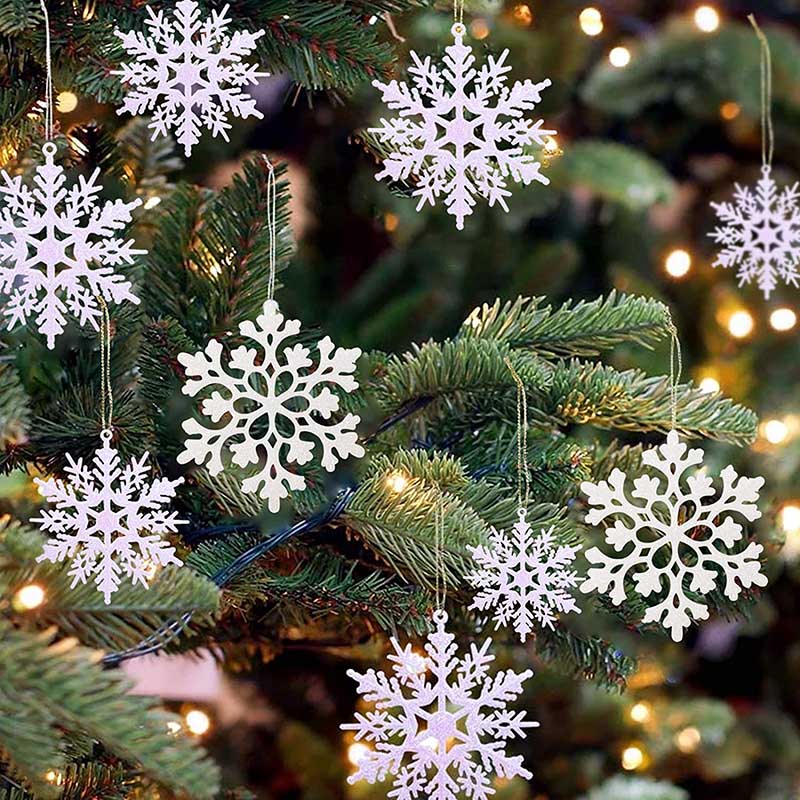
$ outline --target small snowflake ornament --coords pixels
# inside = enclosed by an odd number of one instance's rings
[[[760,561],[761,545],[751,542],[743,549],[731,550],[743,538],[743,528],[734,515],[753,521],[762,516],[756,505],[764,478],[739,477],[731,465],[721,471],[722,487],[717,492],[712,478],[700,470],[686,477],[687,471],[702,464],[704,453],[699,449],[689,449],[672,430],[665,444],[644,453],[643,461],[653,473],[634,478],[633,489],[628,489],[626,474],[615,468],[607,480],[599,483],[583,482],[582,488],[592,509],[587,513],[587,523],[597,525],[609,518],[617,519],[605,532],[606,541],[617,555],[607,554],[594,547],[585,556],[595,567],[589,569],[587,578],[580,588],[584,592],[608,593],[613,603],[619,606],[626,598],[626,579],[631,579],[636,590],[642,596],[660,595],[664,598],[646,611],[643,622],[661,622],[671,633],[673,640],[680,641],[693,620],[705,620],[710,615],[707,605],[690,598],[687,591],[705,596],[724,578],[722,591],[733,602],[740,596],[741,587],[766,586],[767,578],[761,571]]]
[[[552,527],[535,537],[526,519],[526,509],[519,508],[519,521],[513,525],[513,534],[509,536],[493,528],[490,533],[490,544],[468,548],[480,569],[467,577],[477,591],[470,608],[482,611],[495,608],[495,628],[511,625],[523,643],[534,628],[534,620],[541,626],[553,628],[557,612],[580,612],[571,591],[578,584],[578,575],[568,567],[575,559],[579,546],[558,545],[555,540]]]
[[[438,610],[434,615],[435,631],[428,635],[424,657],[392,638],[394,673],[391,677],[371,669],[362,674],[350,669],[347,673],[358,682],[358,692],[376,707],[365,714],[357,713],[355,723],[342,724],[341,729],[355,731],[355,740],[364,740],[372,746],[359,762],[355,773],[348,778],[350,784],[363,779],[373,784],[392,774],[394,787],[388,796],[397,800],[454,800],[462,796],[476,800],[486,800],[494,791],[494,778],[533,777],[523,766],[521,757],[506,755],[507,740],[525,737],[527,728],[537,727],[539,723],[525,720],[525,711],[514,712],[506,706],[521,695],[524,681],[533,675],[529,669],[519,674],[509,670],[490,675],[489,666],[495,657],[488,651],[492,641],[488,639],[479,647],[473,643],[469,652],[460,658],[454,635],[446,631],[447,613]]]
[[[309,349],[301,344],[287,345],[286,340],[300,333],[300,322],[284,319],[275,301],[268,299],[256,321],[244,321],[239,327],[241,336],[253,342],[258,349],[242,345],[231,352],[229,360],[223,365],[223,345],[212,339],[203,351],[193,354],[181,353],[178,358],[186,370],[187,380],[183,392],[193,397],[206,388],[218,387],[201,405],[201,411],[214,425],[208,428],[193,418],[184,422],[183,429],[189,436],[178,462],[203,464],[207,459],[210,475],[220,474],[224,467],[222,453],[226,447],[231,451],[233,463],[241,467],[260,464],[259,473],[242,481],[242,490],[249,493],[258,491],[273,513],[279,510],[281,500],[288,496],[290,490],[299,491],[306,488],[306,478],[288,469],[285,463],[303,465],[311,461],[316,441],[322,448],[321,465],[332,472],[339,460],[365,454],[355,431],[360,418],[350,412],[339,421],[330,421],[339,406],[339,399],[328,386],[335,386],[349,393],[359,387],[353,375],[361,350],[336,348],[328,336],[319,341],[316,363],[311,359]]]
[[[736,267],[740,286],[755,282],[767,300],[780,281],[792,286],[798,286],[800,259],[800,184],[796,183],[780,191],[771,175],[771,166],[763,165],[762,176],[754,189],[736,184],[734,203],[711,203],[721,223],[709,236],[722,247],[713,266],[727,268]]]
[[[88,180],[81,176],[76,184],[69,185],[62,166],[54,164],[56,146],[50,141],[42,147],[45,163],[36,168],[31,187],[23,182],[22,176],[12,177],[0,170],[0,297],[9,330],[34,319],[51,350],[54,346],[56,337],[65,330],[68,310],[83,325],[90,324],[96,331],[101,313],[98,295],[110,304],[128,301],[138,304],[139,300],[132,292],[130,283],[114,271],[115,266],[133,264],[134,257],[147,251],[134,249],[132,240],[125,241],[116,237],[131,222],[133,210],[141,203],[140,198],[128,203],[118,200],[98,204],[97,197],[103,187],[97,182],[99,168]]]
[[[389,109],[399,112],[395,119],[381,119],[381,127],[370,130],[393,151],[385,160],[384,168],[376,177],[398,182],[415,176],[417,183],[418,210],[443,198],[448,211],[456,219],[457,229],[463,229],[465,218],[472,214],[477,197],[483,197],[492,207],[496,202],[507,212],[506,198],[511,194],[507,187],[509,180],[527,185],[534,181],[547,185],[550,181],[540,172],[541,164],[529,149],[534,146],[543,147],[548,137],[556,132],[543,129],[543,120],[532,121],[524,116],[541,101],[541,92],[552,83],[546,79],[538,83],[527,81],[506,86],[508,49],[499,58],[489,55],[486,63],[477,70],[471,46],[464,43],[465,26],[458,22],[453,27],[454,43],[446,48],[443,67],[436,66],[428,56],[422,59],[414,52],[409,53],[414,64],[407,69],[413,84],[374,81]]]
[[[149,36],[137,31],[116,32],[126,51],[135,60],[121,65],[121,69],[113,71],[129,89],[119,113],[143,114],[152,113],[153,140],[173,130],[188,157],[204,128],[228,140],[227,132],[231,127],[227,116],[263,118],[253,98],[243,93],[242,87],[255,84],[270,73],[259,72],[257,66],[242,63],[242,59],[250,55],[264,32],[229,31],[228,4],[219,11],[211,9],[207,17],[195,0],[178,0],[169,19],[163,11],[147,7]]]
[[[117,451],[111,444],[112,431],[106,430],[101,433],[102,445],[95,453],[91,466],[67,454],[66,480],[34,478],[40,494],[55,506],[30,521],[39,524],[42,530],[52,536],[37,561],[71,561],[72,586],[86,582],[92,576],[107,605],[120,585],[122,574],[147,588],[155,567],[181,563],[172,546],[162,538],[164,534],[176,532],[178,526],[187,523],[172,512],[161,509],[171,501],[182,479],[157,478],[148,483],[147,453],[123,466]]]

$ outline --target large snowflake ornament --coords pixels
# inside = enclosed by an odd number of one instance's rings
[[[195,0],[178,0],[169,20],[163,11],[147,7],[149,36],[137,31],[116,32],[128,54],[136,60],[121,65],[121,69],[113,71],[129,89],[119,113],[143,114],[152,113],[153,140],[173,130],[188,157],[199,140],[202,127],[228,140],[229,114],[242,118],[264,116],[257,110],[255,99],[242,92],[242,87],[255,84],[270,73],[259,72],[257,66],[242,63],[242,59],[250,55],[264,31],[251,32],[239,31],[229,34],[228,5],[205,16]]]
[[[506,536],[502,530],[491,529],[489,546],[480,545],[468,548],[480,568],[467,579],[477,590],[471,608],[483,611],[495,609],[496,628],[511,625],[523,643],[533,630],[535,620],[541,626],[554,628],[557,612],[580,612],[571,591],[578,583],[578,575],[568,567],[575,559],[579,546],[557,545],[552,527],[536,536],[526,520],[526,509],[520,508],[518,522],[513,525],[513,535]]]
[[[587,513],[587,523],[597,525],[609,518],[617,519],[605,532],[606,541],[618,555],[607,554],[595,547],[586,552],[586,558],[594,564],[580,590],[608,593],[613,603],[618,605],[626,599],[626,581],[631,579],[637,592],[644,597],[663,596],[662,600],[647,610],[643,622],[661,622],[679,642],[692,621],[708,619],[708,606],[690,597],[686,591],[705,596],[724,578],[723,593],[733,602],[740,596],[741,588],[768,584],[759,560],[762,546],[752,541],[743,549],[731,550],[743,538],[743,528],[733,515],[752,521],[762,516],[756,505],[764,478],[739,477],[732,466],[726,466],[720,474],[723,486],[717,492],[712,478],[699,469],[686,477],[687,470],[702,464],[704,455],[701,449],[688,449],[673,430],[668,435],[666,443],[644,453],[643,461],[653,472],[635,478],[632,490],[628,489],[626,474],[615,468],[607,480],[598,483],[584,482],[582,488],[592,509]]]
[[[533,675],[530,669],[518,674],[509,670],[490,675],[489,666],[495,657],[488,651],[492,641],[488,639],[479,647],[472,643],[470,651],[460,659],[454,635],[446,631],[447,613],[438,610],[433,617],[437,629],[428,635],[424,656],[392,639],[394,672],[392,676],[371,669],[362,674],[350,669],[347,673],[358,682],[358,692],[376,707],[364,714],[356,713],[356,723],[342,724],[342,729],[355,731],[356,740],[364,740],[372,746],[358,763],[357,770],[348,780],[352,783],[363,779],[371,783],[382,780],[389,774],[394,776],[394,788],[387,795],[398,800],[454,800],[462,795],[473,800],[485,800],[494,793],[493,777],[531,779],[531,773],[522,766],[522,757],[506,755],[507,740],[525,736],[525,729],[539,726],[537,722],[527,721],[525,712],[509,710],[507,706],[522,694],[524,681]]]
[[[67,454],[66,480],[35,478],[39,491],[55,508],[42,511],[41,516],[31,520],[52,537],[37,560],[53,562],[71,561],[72,586],[86,582],[92,576],[107,605],[120,585],[122,574],[146,587],[156,567],[181,563],[172,546],[162,537],[186,522],[177,518],[176,513],[161,509],[175,496],[175,488],[183,481],[157,478],[148,483],[147,453],[123,466],[117,451],[111,444],[112,433],[107,430],[102,433],[102,446],[95,452],[91,466]]]
[[[771,168],[765,164],[755,190],[736,184],[734,203],[711,203],[722,225],[709,234],[722,247],[713,266],[737,267],[740,286],[755,282],[767,300],[780,280],[791,286],[798,286],[800,259],[800,183],[785,187],[781,192],[771,175]]]
[[[53,162],[57,147],[49,141],[42,148],[46,162],[36,168],[31,186],[24,182],[22,176],[12,177],[0,170],[0,294],[8,298],[2,303],[9,330],[34,318],[51,349],[67,324],[66,312],[72,313],[82,325],[88,324],[97,329],[101,312],[98,296],[110,303],[139,302],[128,281],[114,271],[115,266],[133,263],[134,257],[146,252],[134,249],[132,240],[124,241],[116,237],[131,221],[133,209],[142,202],[138,199],[128,203],[118,200],[98,204],[97,197],[103,187],[98,182],[99,168],[86,180],[82,175],[75,184],[69,185],[63,168]]]
[[[231,352],[229,361],[223,366],[223,345],[212,339],[203,351],[178,356],[188,379],[183,392],[193,397],[207,388],[218,387],[201,405],[201,411],[214,425],[208,428],[193,418],[186,420],[182,426],[189,436],[178,462],[203,464],[207,459],[209,473],[214,476],[223,470],[223,449],[229,448],[234,464],[243,467],[261,463],[259,473],[243,480],[242,490],[249,493],[259,491],[272,513],[279,510],[281,500],[292,490],[304,490],[306,478],[289,469],[284,462],[302,465],[311,461],[316,440],[322,448],[321,465],[331,472],[341,458],[365,455],[355,430],[360,418],[350,412],[338,421],[330,421],[339,406],[339,399],[328,386],[336,386],[348,393],[359,387],[353,375],[361,350],[336,348],[328,336],[318,343],[317,363],[312,362],[309,349],[301,344],[287,345],[286,340],[299,334],[301,324],[295,320],[285,320],[274,300],[267,300],[255,323],[246,320],[239,327],[241,336],[255,343],[258,349],[241,346]]]
[[[507,49],[498,59],[490,55],[484,65],[476,69],[472,48],[464,43],[465,27],[459,23],[453,26],[454,43],[446,47],[443,68],[437,67],[428,56],[422,59],[412,50],[413,65],[407,70],[414,84],[374,81],[388,107],[399,112],[398,118],[381,120],[381,127],[371,129],[392,151],[384,161],[384,168],[376,177],[398,181],[416,177],[417,185],[414,195],[419,197],[418,210],[427,203],[434,205],[442,196],[449,213],[456,217],[457,229],[463,229],[465,217],[472,213],[477,197],[484,197],[491,207],[496,203],[508,212],[506,199],[511,193],[507,187],[509,180],[527,185],[534,181],[549,184],[531,147],[542,147],[554,132],[543,128],[543,120],[532,121],[524,116],[541,101],[541,92],[551,84],[547,79],[537,83],[528,80],[507,86]]]

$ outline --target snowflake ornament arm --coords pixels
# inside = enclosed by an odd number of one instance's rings
[[[589,562],[598,566],[591,568],[580,590],[607,593],[614,604],[620,605],[627,597],[626,581],[632,580],[637,592],[644,597],[663,593],[662,601],[650,607],[643,618],[643,622],[660,622],[670,631],[674,641],[680,641],[692,621],[708,619],[708,606],[689,597],[687,591],[703,595],[713,590],[719,578],[724,577],[723,592],[733,601],[739,598],[741,587],[764,586],[768,583],[759,560],[762,546],[752,542],[739,552],[728,552],[743,538],[743,528],[731,514],[738,514],[749,522],[761,517],[756,504],[764,478],[739,477],[730,465],[721,471],[722,489],[716,492],[711,478],[699,471],[686,478],[685,472],[703,462],[703,450],[687,448],[673,430],[663,445],[645,452],[643,462],[656,474],[638,476],[633,482],[633,489],[628,494],[625,474],[615,469],[607,481],[582,483],[582,489],[591,508],[587,515],[587,523],[597,525],[613,517],[618,519],[605,532],[606,541],[618,555],[607,554],[595,547],[585,553]]]
[[[111,445],[111,431],[103,431],[101,448],[95,452],[92,468],[67,453],[66,480],[35,478],[40,494],[56,507],[44,511],[31,521],[39,524],[43,531],[52,535],[37,560],[55,563],[71,559],[69,574],[73,579],[72,584],[85,583],[92,576],[107,605],[119,587],[122,574],[146,587],[156,567],[183,563],[175,556],[175,550],[162,536],[176,532],[179,525],[186,524],[177,514],[160,508],[170,502],[181,479],[157,478],[148,484],[147,452],[122,468],[118,453]]]
[[[489,651],[491,641],[487,640],[478,648],[474,643],[464,658],[459,658],[454,636],[446,631],[447,614],[438,610],[433,618],[437,629],[428,636],[423,657],[392,639],[394,674],[390,676],[371,670],[361,674],[351,670],[347,673],[358,682],[358,693],[376,706],[365,714],[356,713],[356,722],[341,725],[342,729],[354,731],[356,740],[365,740],[373,746],[359,763],[356,773],[347,780],[352,783],[362,779],[373,783],[393,774],[395,786],[388,796],[397,800],[455,800],[462,795],[474,800],[487,800],[494,793],[492,776],[532,778],[519,757],[506,754],[506,741],[525,736],[526,729],[539,726],[536,722],[526,720],[524,712],[513,713],[506,705],[519,697],[531,672],[500,671],[492,678],[488,668],[494,658]]]
[[[201,412],[218,427],[206,427],[194,418],[185,421],[183,427],[189,437],[177,459],[181,463],[208,463],[209,472],[216,476],[224,467],[223,450],[231,450],[233,464],[243,467],[260,464],[260,471],[242,482],[244,492],[257,492],[268,501],[269,510],[276,513],[282,499],[306,486],[305,478],[289,469],[287,464],[302,465],[312,460],[315,442],[322,448],[321,465],[332,472],[339,460],[352,456],[361,457],[365,453],[355,430],[360,418],[349,413],[340,420],[328,422],[339,408],[339,399],[328,386],[336,386],[349,393],[359,387],[353,375],[361,350],[336,348],[327,336],[318,343],[318,362],[313,364],[309,349],[299,344],[288,346],[285,341],[300,332],[300,322],[293,320],[285,321],[275,301],[267,301],[255,323],[247,321],[240,325],[240,334],[256,344],[258,349],[242,346],[234,350],[227,365],[222,365],[223,346],[215,340],[210,341],[205,350],[195,354],[179,354],[179,361],[186,369],[187,382],[182,390],[191,397],[210,388],[218,387],[201,405]]]
[[[479,568],[467,578],[477,591],[470,608],[482,611],[495,610],[495,627],[512,626],[522,642],[534,631],[534,621],[544,627],[554,628],[557,613],[581,612],[571,592],[578,582],[578,575],[569,568],[580,547],[556,545],[553,527],[534,537],[527,521],[525,509],[519,509],[519,520],[514,526],[512,536],[506,536],[503,531],[492,529],[488,546],[468,547]]]
[[[126,52],[135,59],[114,72],[129,89],[119,113],[142,114],[152,112],[153,139],[175,130],[188,158],[199,139],[203,127],[228,141],[229,116],[262,118],[254,99],[243,92],[242,87],[253,85],[270,74],[242,62],[256,47],[263,30],[255,32],[238,31],[228,34],[230,24],[228,4],[204,19],[196,0],[178,0],[170,20],[160,11],[147,7],[149,36],[137,31],[117,32]]]
[[[800,204],[800,183],[780,190],[771,176],[771,168],[765,165],[754,192],[748,187],[736,185],[733,203],[711,203],[722,225],[709,234],[721,248],[713,265],[725,268],[737,267],[740,286],[755,282],[767,300],[782,279],[787,285],[797,286],[800,279]]]
[[[136,256],[147,252],[134,248],[132,239],[126,241],[116,238],[131,221],[133,211],[142,201],[110,201],[98,206],[97,199],[102,187],[98,182],[99,169],[87,179],[81,176],[76,184],[68,187],[64,170],[54,163],[56,146],[49,141],[43,146],[44,164],[36,168],[32,187],[25,185],[21,176],[11,177],[3,171],[0,186],[0,293],[9,296],[3,310],[9,329],[34,317],[51,350],[67,323],[67,312],[73,314],[81,325],[90,324],[96,331],[101,313],[98,296],[110,303],[139,302],[127,280],[112,269],[116,266],[132,264]]]
[[[478,196],[484,197],[492,207],[497,203],[507,212],[508,179],[527,185],[534,181],[546,184],[550,182],[541,172],[541,163],[525,149],[534,145],[543,146],[553,131],[543,129],[543,120],[532,122],[524,117],[525,112],[534,109],[541,99],[541,92],[550,85],[550,81],[516,83],[510,88],[505,84],[510,67],[506,66],[507,50],[497,60],[493,56],[477,71],[472,48],[465,44],[463,24],[453,26],[454,43],[446,48],[441,71],[428,56],[424,60],[412,51],[408,73],[413,86],[393,80],[388,83],[374,81],[389,109],[398,112],[398,117],[390,120],[382,119],[380,127],[371,129],[383,143],[393,148],[376,178],[400,181],[414,177],[417,182],[418,211],[427,204],[434,205],[442,197],[449,213],[456,218],[457,229],[463,229],[465,217],[471,215]]]

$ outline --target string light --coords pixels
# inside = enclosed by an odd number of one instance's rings
[[[719,380],[712,374],[705,374],[700,380],[698,387],[700,391],[706,394],[713,394],[719,392],[721,388]]]
[[[760,427],[761,434],[771,445],[777,445],[786,441],[789,433],[788,427],[784,421],[777,419],[771,419],[764,422]]]
[[[407,476],[401,472],[395,472],[387,477],[386,484],[390,490],[398,494],[403,492],[407,487],[409,482]]]
[[[629,713],[632,720],[637,723],[643,723],[649,720],[651,713],[651,709],[648,703],[644,702],[638,702],[632,706]]]
[[[512,14],[515,21],[519,24],[529,26],[533,20],[533,14],[530,6],[526,3],[519,3],[514,8]]]
[[[488,37],[490,32],[490,29],[487,23],[484,19],[478,18],[473,21],[470,26],[470,32],[473,38],[477,40],[482,40]]]
[[[628,771],[632,771],[638,769],[644,764],[645,758],[643,750],[638,745],[632,745],[624,749],[621,758],[621,764],[623,768]]]
[[[747,310],[741,309],[732,314],[728,322],[728,330],[733,337],[739,339],[745,338],[751,334],[754,328],[755,324],[753,317]]]
[[[616,68],[624,68],[631,62],[631,52],[627,47],[621,46],[617,46],[612,49],[609,54],[609,61],[612,66]]]
[[[78,99],[77,95],[69,91],[63,91],[58,94],[56,98],[56,106],[58,111],[62,113],[70,113],[76,109],[78,105]]]
[[[392,212],[386,212],[384,216],[384,228],[387,232],[391,233],[398,229],[399,223],[399,219],[398,215]]]
[[[776,331],[781,332],[785,332],[794,328],[797,322],[797,315],[792,309],[785,307],[775,309],[771,312],[769,320],[770,326]]]
[[[174,720],[167,721],[166,729],[169,734],[173,735],[177,735],[181,731],[182,727],[178,721]]]
[[[547,137],[544,144],[544,148],[546,152],[552,155],[558,153],[560,150],[560,146],[557,138],[551,135]]]
[[[782,507],[780,514],[780,523],[785,533],[792,533],[800,531],[800,505],[789,503]]]
[[[33,610],[41,605],[45,599],[45,592],[43,588],[36,584],[27,584],[19,589],[14,596],[13,601],[13,605],[16,610],[23,611]]]
[[[674,740],[677,747],[681,752],[687,754],[695,752],[701,743],[701,735],[699,730],[692,725],[681,730],[675,735]]]
[[[45,777],[46,781],[52,784],[59,786],[63,785],[64,778],[63,773],[57,770],[50,769],[45,773]]]
[[[348,759],[353,766],[357,767],[360,763],[370,752],[370,748],[362,742],[355,742],[348,747],[347,755]]]
[[[688,274],[692,264],[691,256],[686,250],[680,249],[676,249],[669,253],[665,260],[665,270],[672,278],[681,278]]]
[[[592,7],[587,7],[582,10],[579,15],[579,23],[582,30],[586,35],[594,37],[602,33],[604,26],[602,15],[599,9]]]
[[[143,206],[145,210],[149,210],[158,206],[161,202],[161,197],[157,196],[152,196],[145,202]]]
[[[701,5],[694,11],[694,23],[699,30],[705,33],[711,33],[717,30],[720,24],[720,17],[718,12],[713,6],[707,5]]]
[[[739,104],[733,101],[726,101],[720,107],[720,116],[727,121],[731,121],[737,118],[741,112],[741,108]]]
[[[206,733],[211,728],[211,722],[209,716],[201,710],[197,709],[192,709],[185,714],[184,719],[187,728],[192,735],[200,736]]]

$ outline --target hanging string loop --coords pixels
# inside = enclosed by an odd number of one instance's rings
[[[269,238],[269,271],[267,298],[270,302],[274,299],[277,265],[277,184],[275,167],[265,154],[263,158],[268,170],[267,187],[267,226]]]
[[[530,476],[528,466],[528,445],[527,441],[528,425],[527,395],[524,383],[512,364],[510,358],[506,356],[504,361],[510,372],[517,388],[517,482],[518,504],[521,509],[527,509],[530,498]]]
[[[678,394],[680,381],[683,370],[683,360],[681,347],[677,329],[673,321],[670,320],[668,329],[670,334],[670,395],[671,417],[671,430],[675,430],[677,425]]]
[[[53,77],[49,13],[46,5],[45,0],[40,0],[40,5],[44,19],[45,31],[45,48],[46,70],[45,99],[45,136],[49,144],[54,136],[54,110],[53,87]]]
[[[754,15],[750,14],[748,19],[754,29],[760,43],[761,120],[762,142],[762,164],[765,169],[771,168],[774,154],[774,129],[772,115],[772,62],[770,45],[766,36],[760,27]]]
[[[110,440],[112,434],[113,404],[113,395],[111,383],[110,364],[111,360],[110,353],[111,341],[110,318],[107,304],[102,296],[98,296],[97,299],[101,309],[100,337],[101,341],[101,399],[100,397],[102,433],[103,438]]]

